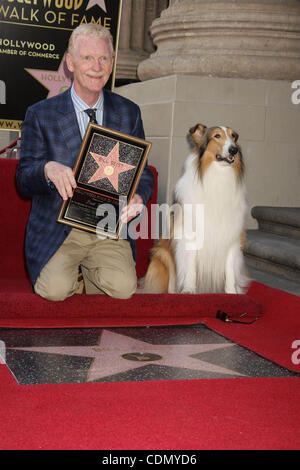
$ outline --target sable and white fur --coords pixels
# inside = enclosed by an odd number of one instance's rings
[[[170,239],[161,238],[152,251],[150,263],[144,281],[143,292],[154,293],[198,293],[211,292],[244,293],[248,284],[248,280],[244,262],[243,249],[245,241],[244,225],[246,212],[246,195],[244,177],[244,168],[241,150],[237,143],[238,134],[228,127],[218,127],[208,128],[200,123],[189,130],[195,145],[193,152],[187,157],[182,175],[175,186],[175,202],[181,210],[175,210],[171,223],[171,232]],[[202,207],[203,211],[201,230],[195,231],[191,239],[191,230],[185,230],[186,226],[195,228],[197,224],[196,217],[197,212],[190,208]]]

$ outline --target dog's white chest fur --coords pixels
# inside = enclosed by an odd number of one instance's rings
[[[226,272],[228,261],[228,257],[233,256],[232,262],[237,269],[242,269],[242,255],[240,247],[240,238],[246,213],[245,190],[244,184],[230,165],[212,162],[205,171],[201,179],[197,167],[197,158],[196,154],[191,154],[186,161],[183,176],[178,180],[175,190],[175,197],[182,207],[184,216],[179,222],[175,220],[175,231],[181,224],[188,225],[188,230],[182,229],[183,237],[175,240],[175,252],[177,272],[177,290],[188,292],[223,292],[226,280]],[[226,287],[230,290],[238,291],[239,287]],[[194,227],[192,239],[190,227]],[[194,220],[190,221],[191,213]]]

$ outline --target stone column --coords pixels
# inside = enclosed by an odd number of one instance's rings
[[[149,29],[154,19],[157,18],[162,10],[167,7],[169,2],[166,0],[123,0],[122,5],[122,11],[119,40],[119,47],[117,59],[116,79],[126,79],[137,80],[137,67],[139,63],[148,57],[150,53],[155,51]]]
[[[300,78],[300,4],[299,0],[238,0],[170,0],[170,6],[152,23],[151,32],[157,50],[149,58],[140,63],[137,73],[141,81],[175,74],[183,74],[232,78],[279,79],[292,80]]]
[[[136,73],[137,65],[142,59],[139,53],[131,50],[131,29],[132,7],[132,0],[123,0],[122,7],[122,12],[120,30],[119,41],[119,45],[117,58],[116,79],[136,79],[137,77]]]

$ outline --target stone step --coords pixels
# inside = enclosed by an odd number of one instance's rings
[[[253,268],[261,270],[278,275],[293,281],[300,282],[300,240],[290,238],[258,230],[247,230],[247,241],[245,253],[246,263]]]
[[[252,216],[258,221],[259,227],[260,230],[276,234],[283,236],[288,236],[295,239],[300,239],[300,207],[280,207],[258,206],[254,206],[251,211]]]
[[[284,277],[261,270],[259,270],[247,265],[247,268],[250,279],[274,288],[282,290],[289,293],[300,297],[300,282],[289,280],[284,278]]]

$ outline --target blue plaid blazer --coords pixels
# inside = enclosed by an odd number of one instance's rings
[[[56,221],[62,200],[57,191],[50,188],[46,181],[44,174],[44,165],[51,160],[57,161],[73,168],[81,145],[82,141],[69,89],[65,92],[54,97],[39,102],[29,107],[22,126],[21,155],[16,174],[17,185],[21,193],[32,198],[32,206],[26,230],[25,243],[25,254],[28,271],[33,285],[43,267],[57,250],[72,228]],[[103,126],[141,138],[145,138],[143,126],[139,107],[133,102],[107,90],[103,90],[104,94],[104,103]],[[150,169],[146,166],[142,174],[137,190],[146,205],[152,193],[153,187],[153,175]],[[134,258],[136,258],[136,248],[134,240],[130,240]]]

